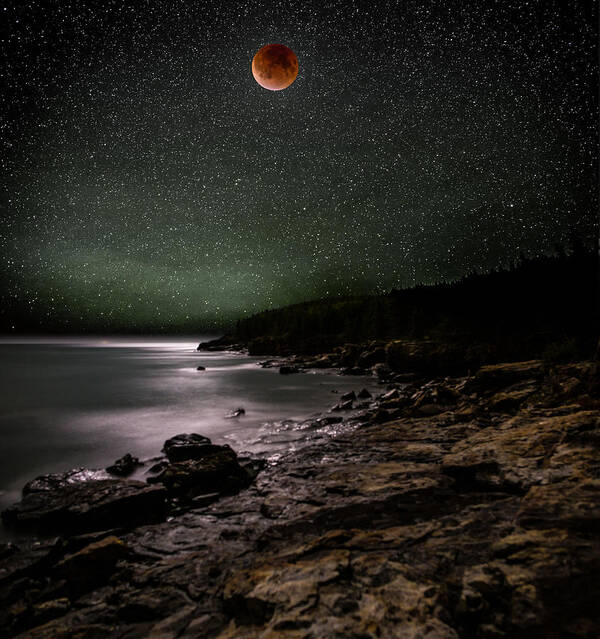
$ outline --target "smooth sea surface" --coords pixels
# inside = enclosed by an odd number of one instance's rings
[[[317,428],[302,422],[328,409],[338,401],[339,393],[366,388],[376,392],[377,386],[372,378],[343,377],[323,372],[288,375],[280,375],[277,369],[263,369],[257,364],[261,359],[234,353],[196,352],[198,342],[210,338],[199,336],[195,338],[136,337],[0,338],[0,509],[18,500],[23,484],[40,474],[64,471],[76,467],[103,468],[128,451],[141,459],[159,456],[164,440],[178,433],[196,432],[209,437],[217,444],[228,443],[239,453],[244,451],[272,456],[346,427],[333,426]],[[242,406],[247,414],[228,420],[226,414]],[[196,371],[197,365],[203,365],[208,370]]]

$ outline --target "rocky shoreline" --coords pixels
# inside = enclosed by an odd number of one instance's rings
[[[342,348],[333,354],[275,360],[264,364],[291,367],[287,375],[307,367],[342,366],[346,374],[369,369],[388,385],[378,398],[347,394],[323,420],[354,416],[357,429],[283,456],[275,464],[240,458],[227,446],[216,446],[198,433],[170,439],[145,482],[126,478],[136,458],[118,459],[110,473],[81,470],[37,479],[27,484],[22,501],[2,514],[8,524],[45,533],[36,540],[0,545],[0,637],[172,637],[407,638],[600,637],[600,429],[600,378],[598,362],[551,365],[540,360],[483,366],[469,375],[442,377],[447,356],[421,347],[421,361],[408,372],[390,365],[390,352],[402,362],[402,348],[374,345],[370,350]]]

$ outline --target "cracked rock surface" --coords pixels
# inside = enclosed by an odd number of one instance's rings
[[[446,378],[398,385],[372,401],[357,430],[286,455],[262,469],[252,483],[235,494],[215,493],[215,501],[190,501],[164,521],[133,526],[112,518],[102,530],[96,526],[29,544],[0,546],[0,626],[3,637],[86,637],[359,638],[495,639],[500,637],[593,638],[600,636],[600,406],[598,364],[587,362],[549,368],[539,361],[485,367],[469,378]],[[176,462],[173,472],[196,462]]]

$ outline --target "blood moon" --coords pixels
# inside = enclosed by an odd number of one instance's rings
[[[256,82],[266,89],[275,91],[284,89],[291,85],[297,77],[298,71],[298,59],[294,52],[289,48],[280,44],[269,44],[262,47],[255,55],[252,61],[252,72]]]

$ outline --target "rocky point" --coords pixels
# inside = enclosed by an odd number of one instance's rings
[[[166,456],[149,475],[153,483],[83,472],[40,478],[30,485],[21,502],[2,514],[7,525],[34,527],[44,536],[0,546],[0,625],[2,636],[45,637],[369,638],[487,639],[512,638],[594,638],[600,635],[600,376],[596,361],[550,367],[538,360],[485,366],[465,377],[428,377],[393,383],[377,397],[347,395],[348,408],[335,413],[335,419],[354,419],[356,430],[288,454],[271,464],[239,458],[229,447],[215,446],[198,434],[185,434],[164,443]],[[384,365],[385,352],[363,358],[363,366]]]

